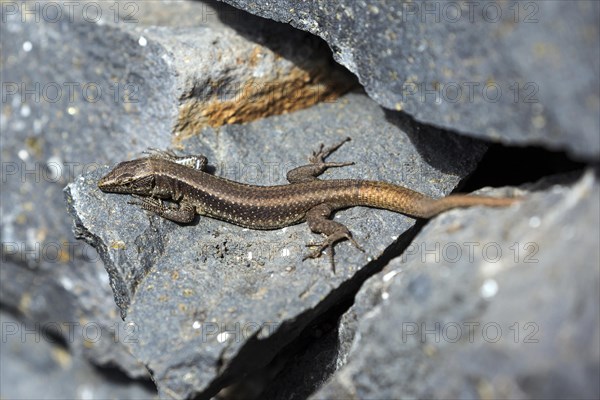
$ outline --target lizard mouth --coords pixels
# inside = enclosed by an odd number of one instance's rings
[[[128,171],[123,172],[118,166],[100,178],[97,185],[99,189],[105,192],[120,193],[129,193],[128,188],[133,180],[131,175]]]
[[[99,189],[103,190],[101,191],[105,191],[109,190],[110,187],[108,183],[104,177],[99,180],[97,185]]]
[[[115,187],[114,182],[111,182],[109,175],[105,175],[99,180],[97,185],[100,190],[105,191],[111,191],[111,189],[115,189]]]
[[[99,188],[103,190],[108,188],[108,186],[106,181],[104,177],[99,180],[97,185],[98,187]]]

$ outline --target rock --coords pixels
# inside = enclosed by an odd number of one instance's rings
[[[590,174],[576,187],[538,188],[522,206],[507,210],[454,212],[438,218],[423,233],[429,241],[470,233],[472,240],[492,239],[505,246],[515,234],[539,244],[539,263],[528,269],[498,268],[499,263],[454,263],[447,277],[439,269],[418,265],[419,248],[405,247],[424,224],[386,211],[356,208],[337,213],[367,251],[363,254],[345,242],[336,247],[337,272],[333,274],[327,258],[302,262],[306,244],[318,240],[305,224],[274,231],[252,231],[202,217],[185,227],[153,216],[127,203],[129,196],[101,193],[96,182],[116,162],[137,157],[149,147],[205,153],[217,175],[254,184],[284,184],[286,171],[303,163],[320,142],[329,143],[352,137],[331,159],[356,162],[355,166],[328,171],[324,178],[346,177],[392,181],[437,197],[448,194],[474,169],[488,145],[438,126],[505,143],[534,144],[565,150],[579,160],[597,160],[598,97],[596,4],[581,2],[570,8],[559,2],[539,5],[539,24],[497,22],[421,24],[407,8],[402,26],[385,20],[396,4],[369,5],[363,14],[360,2],[342,5],[329,17],[330,2],[299,3],[282,12],[283,0],[259,13],[290,15],[291,24],[301,25],[294,13],[318,17],[321,25],[304,27],[327,40],[337,58],[357,75],[374,101],[355,88],[356,78],[334,63],[321,38],[217,2],[85,2],[80,4],[4,2],[0,9],[3,59],[1,64],[3,104],[0,126],[2,148],[0,308],[16,313],[19,322],[3,318],[3,335],[12,325],[38,336],[50,332],[59,344],[40,348],[44,355],[35,366],[28,350],[12,342],[1,359],[16,366],[1,377],[12,384],[0,397],[86,397],[90,392],[84,382],[98,383],[100,397],[111,391],[121,397],[153,396],[148,370],[162,398],[230,398],[240,394],[266,398],[305,398],[335,376],[319,393],[346,393],[349,375],[363,393],[379,397],[395,391],[427,395],[546,396],[545,385],[554,393],[599,394],[587,377],[598,370],[597,360],[597,320],[589,317],[599,307],[587,300],[598,292],[597,271],[580,267],[585,260],[598,261],[591,223],[597,223],[597,184]],[[507,342],[493,347],[484,340],[467,347],[421,343],[416,333],[408,336],[400,362],[383,372],[368,366],[380,379],[364,384],[370,373],[354,372],[374,353],[387,366],[395,338],[373,341],[407,314],[405,321],[491,321],[522,340],[513,347],[534,361],[516,359]],[[423,81],[446,89],[450,82],[506,85],[519,82],[520,101],[429,101],[401,90]],[[370,280],[336,331],[336,322],[365,280],[397,256],[383,273]],[[541,336],[536,350],[522,342],[536,325]],[[26,392],[28,379],[51,379],[47,386],[36,383]],[[552,350],[568,348],[576,353],[571,359]],[[476,233],[448,220],[461,217]],[[560,289],[562,303],[551,297],[553,284]],[[520,257],[530,256],[531,246],[518,248]],[[65,390],[58,386],[70,378],[75,388]],[[586,252],[571,255],[575,240]],[[384,388],[378,384],[409,370]],[[397,7],[423,7],[422,3],[398,3]],[[557,267],[568,262],[576,276]],[[52,9],[61,13],[57,21],[49,21]],[[496,353],[507,355],[504,364],[493,358]],[[438,333],[448,339],[452,324]],[[73,239],[71,228],[88,244]],[[537,94],[538,103],[525,102]]]
[[[0,396],[4,399],[23,399],[40,398],[40,393],[44,394],[43,399],[66,399],[87,398],[100,399],[105,398],[140,399],[158,399],[156,391],[149,382],[130,380],[119,371],[111,369],[99,369],[84,359],[72,353],[62,345],[61,338],[53,336],[53,332],[41,329],[44,326],[22,322],[4,310],[0,310],[0,320],[2,327],[2,352],[0,352],[0,380],[2,384],[0,388]]]
[[[79,179],[66,189],[70,212],[76,222],[76,234],[97,248],[107,267],[117,301],[130,322],[136,326],[136,341],[130,344],[131,352],[147,365],[162,397],[205,397],[214,395],[227,385],[265,366],[317,318],[338,303],[351,299],[353,289],[373,267],[369,262],[378,259],[402,232],[413,226],[415,220],[387,211],[355,208],[337,213],[337,218],[345,223],[367,252],[363,254],[347,243],[337,245],[335,255],[337,270],[333,275],[328,259],[300,261],[306,252],[304,245],[316,239],[304,224],[273,231],[254,231],[208,218],[200,218],[193,225],[183,226],[151,215],[129,204],[129,196],[101,193],[96,182],[109,168],[102,168]],[[485,146],[467,139],[433,129],[424,129],[418,132],[410,120],[397,113],[385,112],[363,94],[351,94],[334,103],[324,104],[283,116],[268,118],[245,125],[221,127],[218,131],[206,128],[197,136],[186,141],[185,154],[202,153],[212,160],[217,175],[244,182],[263,185],[284,184],[286,171],[303,163],[319,143],[334,144],[349,135],[353,139],[331,156],[330,160],[355,161],[357,165],[328,171],[325,178],[362,178],[395,182],[437,197],[447,194],[475,165]],[[372,139],[371,132],[378,132],[377,142]]]
[[[474,208],[447,212],[432,220],[419,234],[403,254],[367,281],[358,294],[356,303],[342,320],[358,319],[358,327],[348,361],[312,398],[543,398],[552,397],[597,398],[600,394],[598,379],[600,350],[598,338],[600,334],[599,304],[595,301],[600,285],[598,237],[600,185],[590,170],[576,183],[547,180],[530,188],[522,204],[505,209]]]
[[[242,21],[230,16],[231,11],[241,12],[221,3],[206,24],[198,28],[176,29],[161,27],[144,29],[143,36],[163,46],[177,78],[177,93],[180,102],[177,120],[174,130],[179,139],[195,135],[202,127],[244,123],[273,115],[283,114],[308,107],[320,102],[330,102],[357,85],[355,77],[333,61],[325,42],[307,33],[247,14]],[[227,21],[230,25],[223,24],[220,19]]]
[[[2,143],[2,183],[1,198],[2,266],[0,273],[0,304],[17,311],[29,321],[60,326],[59,333],[71,351],[99,365],[117,365],[133,377],[147,377],[147,370],[131,356],[118,337],[122,327],[101,260],[92,248],[73,238],[70,219],[66,213],[62,188],[80,174],[98,167],[98,160],[107,160],[137,148],[128,138],[128,132],[145,125],[145,144],[161,148],[169,143],[168,115],[175,113],[176,107],[161,100],[173,84],[168,75],[166,65],[155,52],[147,56],[130,32],[109,24],[93,23],[83,20],[80,7],[78,17],[70,21],[65,13],[59,21],[49,22],[41,17],[42,3],[13,3],[2,4],[1,37],[11,37],[3,45],[3,104],[0,128]],[[126,84],[144,81],[154,82],[153,93],[145,89],[137,93],[147,104],[124,101]],[[101,331],[98,340],[86,340],[85,329]],[[20,14],[24,7],[32,12],[27,20]]]
[[[550,149],[566,150],[575,158],[582,160],[597,160],[600,155],[600,82],[599,6],[597,1],[565,2],[429,2],[417,1],[370,2],[317,0],[306,2],[292,1],[223,0],[253,14],[290,24],[325,39],[333,51],[334,58],[356,75],[369,95],[380,104],[390,109],[405,111],[421,122],[456,130],[464,134],[507,144],[540,145]]]

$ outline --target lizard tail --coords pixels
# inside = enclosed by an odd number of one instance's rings
[[[500,198],[469,195],[451,195],[447,197],[439,199],[431,199],[423,205],[420,211],[420,215],[414,215],[423,218],[430,218],[445,211],[456,208],[476,206],[499,207],[508,207],[520,200],[517,198]]]
[[[469,195],[451,195],[447,197],[439,199],[435,199],[420,193],[404,187],[383,182],[369,181],[365,181],[359,190],[359,201],[360,205],[386,209],[419,218],[430,218],[445,211],[456,208],[476,206],[501,207],[506,207],[520,200],[519,198],[500,198]]]

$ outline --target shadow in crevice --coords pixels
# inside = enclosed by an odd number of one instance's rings
[[[348,70],[334,61],[328,45],[323,39],[308,32],[295,28],[288,24],[254,15],[219,1],[210,0],[202,1],[215,10],[221,23],[233,29],[240,35],[250,41],[264,47],[293,62],[297,65],[314,61],[309,58],[314,56],[315,50],[329,62],[344,71]]]
[[[106,365],[100,366],[92,364],[96,372],[107,381],[116,386],[129,386],[134,385],[149,391],[158,393],[156,386],[153,381],[147,378],[132,378],[125,374],[118,366]]]
[[[340,93],[361,87],[355,75],[334,60],[328,44],[323,39],[308,32],[297,29],[288,24],[257,16],[224,3],[212,0],[203,2],[214,8],[220,21],[234,30],[240,35],[246,39],[270,50],[274,53],[301,68],[311,72],[315,81],[336,85],[336,88]]]
[[[50,321],[32,320],[17,309],[4,304],[0,304],[0,315],[2,315],[3,339],[3,344],[13,347],[12,353],[17,352],[26,363],[36,361],[36,365],[31,365],[33,375],[24,378],[40,377],[40,372],[49,370],[44,359],[48,358],[54,361],[56,367],[64,369],[63,373],[68,374],[84,374],[87,380],[103,386],[129,388],[136,387],[151,392],[157,392],[156,386],[149,378],[141,377],[131,377],[124,371],[122,366],[114,364],[99,365],[72,347],[73,336],[65,336],[65,331],[76,325],[72,322],[66,321]],[[72,367],[73,362],[76,365],[85,365],[86,369],[80,373],[77,368]],[[52,376],[50,372],[42,377],[48,378]],[[75,335],[74,331],[69,331],[69,335]],[[33,349],[25,351],[25,347]],[[76,358],[81,361],[71,361]],[[87,366],[91,369],[88,373]]]
[[[316,318],[301,334],[298,339],[291,343],[284,351],[292,355],[288,360],[281,372],[269,386],[267,390],[262,394],[265,399],[287,398],[298,393],[298,386],[294,387],[294,383],[305,383],[303,390],[300,394],[300,398],[306,398],[316,391],[330,378],[344,366],[339,366],[339,360],[347,357],[356,332],[346,332],[350,336],[344,338],[344,347],[340,341],[340,325],[341,319],[355,303],[356,295],[368,279],[380,272],[389,262],[402,254],[428,221],[418,219],[412,227],[400,235],[398,239],[384,251],[380,257],[363,267],[348,284],[347,291],[341,301]]]
[[[471,192],[484,187],[518,186],[536,182],[546,177],[565,174],[564,183],[572,183],[586,166],[585,163],[573,161],[566,152],[548,150],[537,146],[512,146],[495,143],[459,134],[455,132],[419,122],[406,113],[384,109],[386,119],[406,133],[409,139],[421,157],[433,167],[447,174],[462,175],[466,169],[474,171],[464,178],[457,187],[462,192]]]
[[[13,318],[17,322],[9,325],[14,326],[18,324],[20,332],[12,332],[8,329],[9,324],[3,325],[3,344],[7,343],[11,335],[19,333],[20,340],[27,339],[27,335],[31,334],[34,338],[36,343],[42,340],[65,351],[69,351],[69,342],[60,329],[59,324],[51,321],[41,322],[28,316],[16,307],[5,303],[0,303],[0,313],[5,313]]]
[[[406,133],[407,137],[423,160],[436,169],[446,174],[462,176],[467,171],[475,169],[478,161],[489,147],[487,143],[477,139],[457,134],[457,133],[430,125],[420,123],[407,113],[389,110],[382,107],[387,121]]]
[[[578,179],[587,164],[571,160],[565,152],[550,151],[537,147],[528,147],[506,146],[498,144],[492,144],[473,173],[463,181],[459,187],[464,191],[468,192],[476,190],[486,186],[496,187],[509,186],[519,186],[536,182],[546,177],[555,184],[572,184]],[[542,190],[548,186],[541,183],[533,190]]]

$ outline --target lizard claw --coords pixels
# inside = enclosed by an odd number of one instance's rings
[[[355,247],[359,250],[364,253],[365,252],[364,248],[360,246],[352,236],[350,232],[346,231],[340,231],[340,232],[327,236],[323,242],[319,243],[312,243],[306,244],[306,247],[317,247],[317,249],[303,257],[303,261],[309,258],[315,259],[320,257],[326,249],[327,250],[329,254],[333,272],[335,273],[334,254],[334,244],[341,240],[346,239]]]
[[[365,251],[363,247],[361,247],[351,235],[346,236],[346,237],[350,242],[350,243],[354,245],[354,247],[361,251],[361,252],[365,253]]]
[[[316,243],[306,244],[306,247],[318,247],[317,249],[309,253],[303,257],[302,262],[309,258],[316,259],[320,257],[327,248],[333,273],[336,273],[335,267],[333,245],[336,242],[327,238],[321,243]]]
[[[313,164],[323,164],[325,158],[335,151],[345,143],[351,140],[350,137],[344,138],[344,140],[337,144],[327,148],[325,148],[323,143],[320,144],[318,151],[313,152],[313,156],[308,159]],[[343,163],[344,165],[342,166],[353,165],[348,163]]]
[[[303,261],[309,258],[319,258],[322,254],[327,248],[332,247],[332,244],[328,243],[326,239],[324,242],[320,243],[313,243],[307,244],[304,246],[309,247],[317,247],[319,248],[315,250],[304,256]]]

